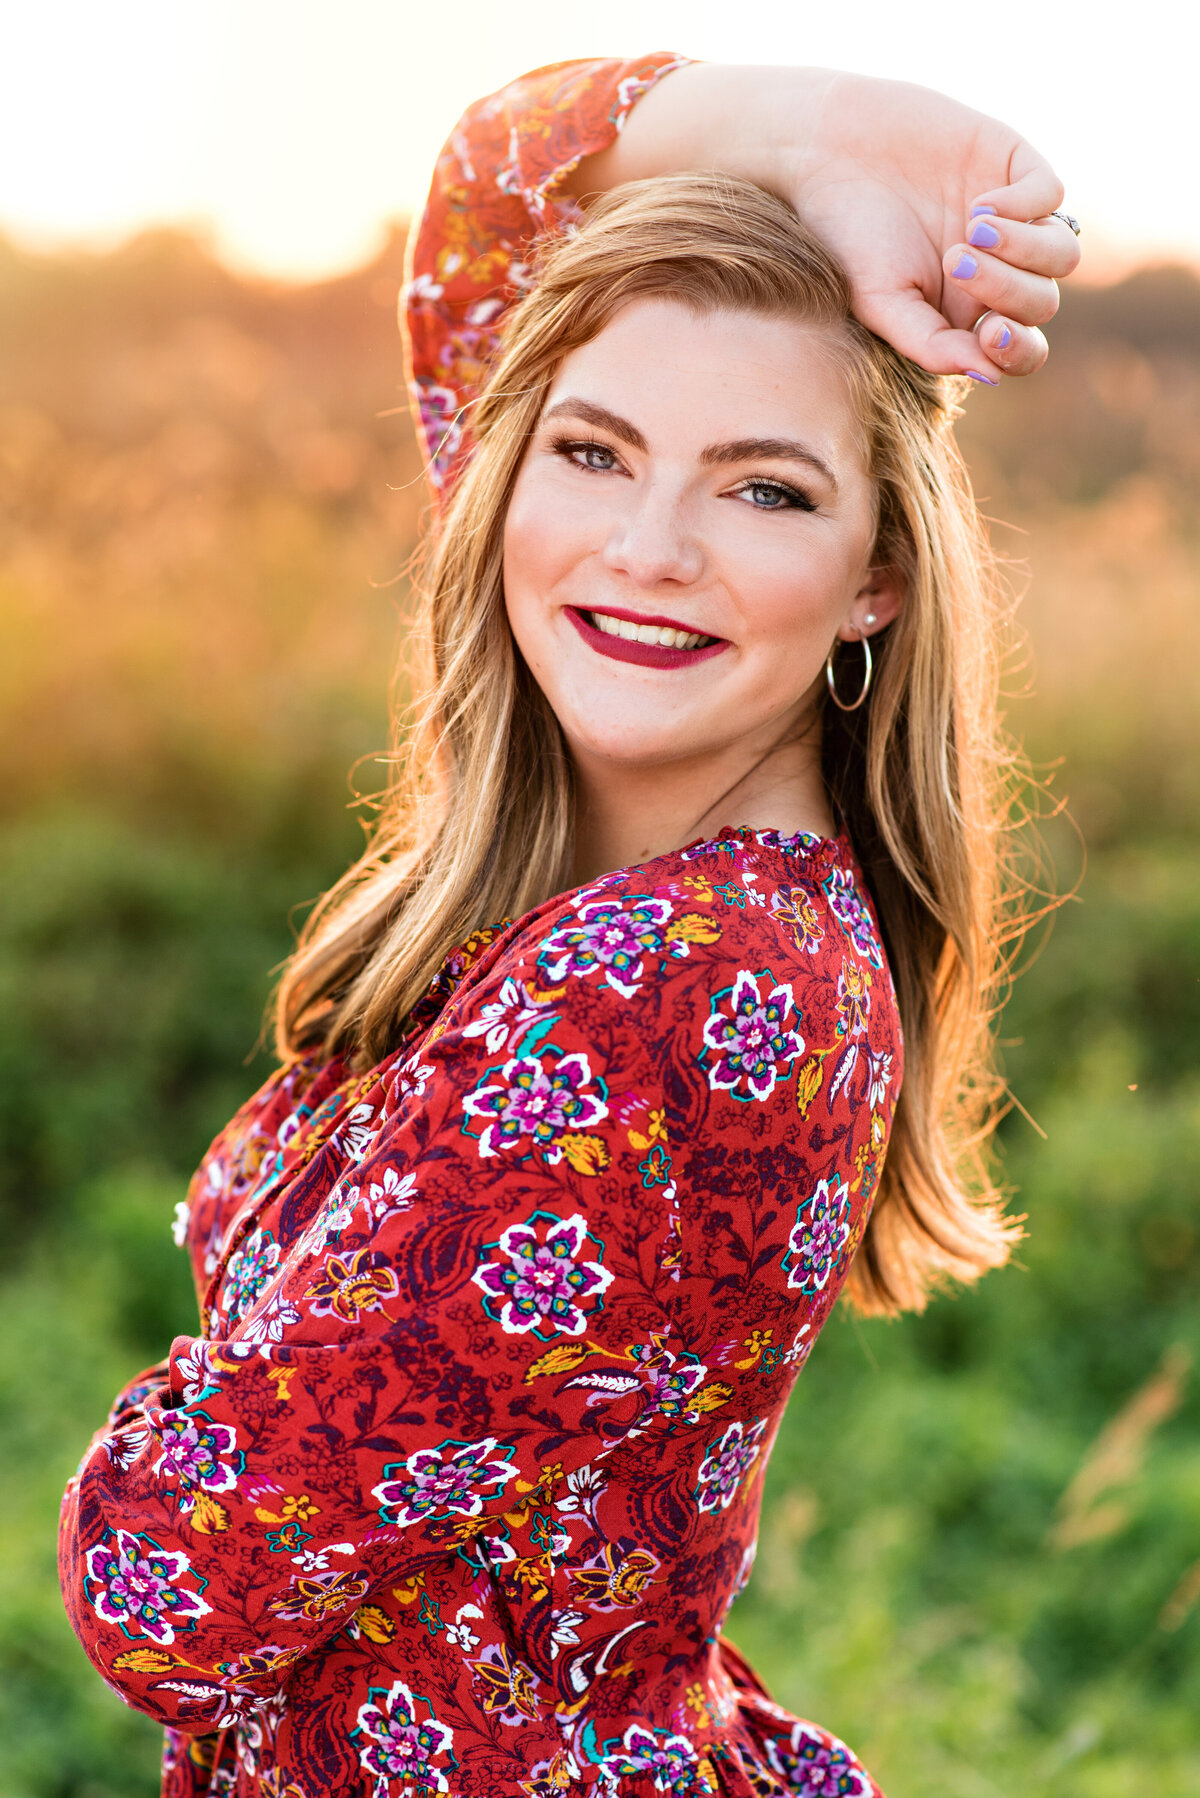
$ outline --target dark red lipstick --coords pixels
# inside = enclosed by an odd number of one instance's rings
[[[719,654],[729,645],[726,639],[716,638],[706,645],[690,649],[640,643],[603,632],[590,623],[584,612],[574,606],[566,606],[567,615],[585,642],[599,653],[612,659],[663,669],[688,667]],[[616,608],[604,607],[605,615],[640,625],[650,625],[694,634],[693,627],[664,616],[639,616]]]

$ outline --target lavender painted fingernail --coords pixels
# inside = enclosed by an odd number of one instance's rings
[[[996,207],[986,203],[977,205],[972,208],[972,218],[982,215],[989,214],[996,215]]]
[[[975,259],[965,252],[952,271],[952,278],[959,279],[968,279],[976,275],[978,271],[978,265]]]
[[[1007,349],[1012,340],[1012,333],[1008,326],[1004,326],[1001,334],[997,342],[997,347],[1001,350]]]
[[[964,371],[968,377],[973,380],[993,387],[998,385],[998,381],[979,372],[971,370]]]
[[[968,240],[972,245],[986,249],[995,247],[1001,241],[1000,234],[986,219],[981,218],[974,223],[969,232]]]

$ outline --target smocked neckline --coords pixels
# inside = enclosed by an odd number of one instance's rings
[[[804,831],[786,834],[771,827],[761,828],[745,825],[723,825],[715,832],[704,835],[683,846],[676,854],[689,854],[710,844],[715,847],[727,839],[735,837],[761,847],[775,848],[784,853],[811,855],[817,853],[845,858],[853,853],[849,834],[845,827],[834,836]]]

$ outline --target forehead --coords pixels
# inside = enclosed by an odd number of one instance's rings
[[[845,369],[843,349],[828,327],[742,310],[699,311],[669,298],[644,298],[623,306],[593,340],[568,354],[557,372],[546,404],[551,405],[568,395],[602,405],[640,427],[652,450],[683,454],[717,442],[749,437],[801,437],[837,469],[863,468],[860,426]]]

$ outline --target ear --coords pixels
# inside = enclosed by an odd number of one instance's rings
[[[887,565],[871,569],[837,632],[837,637],[843,641],[854,642],[873,634],[892,622],[900,614],[905,598],[905,587],[899,571]]]

